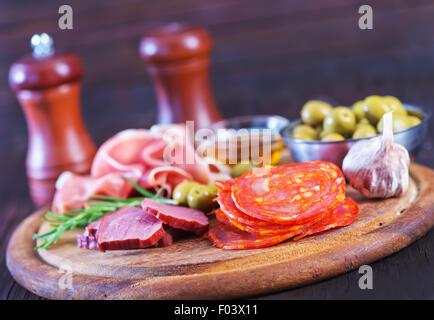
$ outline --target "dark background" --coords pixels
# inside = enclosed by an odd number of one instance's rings
[[[166,0],[162,1],[114,0],[37,1],[31,0],[1,0],[0,5],[0,152],[2,164],[0,168],[0,299],[34,299],[38,298],[15,283],[6,269],[4,257],[8,238],[16,225],[34,210],[29,198],[24,168],[25,155],[27,146],[27,131],[24,116],[8,84],[8,71],[12,62],[30,51],[29,40],[32,34],[46,32],[53,36],[56,48],[60,51],[72,51],[79,55],[85,66],[82,99],[82,108],[86,124],[94,140],[99,144],[118,131],[127,128],[149,127],[156,119],[156,99],[152,83],[139,56],[138,46],[141,36],[158,26],[176,21],[205,26],[214,38],[211,72],[213,92],[219,108],[226,117],[256,113],[281,115],[290,118],[295,118],[304,102],[314,97],[327,97],[341,104],[348,105],[370,94],[394,95],[405,102],[434,109],[434,2],[430,0],[400,0],[362,1],[340,0]],[[374,290],[361,291],[358,287],[358,272],[354,271],[317,284],[267,296],[275,299],[298,298],[401,298],[434,299],[434,233],[430,232],[423,238],[400,252],[373,264],[374,276]],[[72,5],[74,12],[74,30],[61,31],[58,27],[58,7],[63,4]],[[358,26],[358,8],[363,4],[371,4],[374,14],[374,30],[360,30]],[[415,160],[434,168],[432,147],[434,126],[432,118],[430,128],[423,150]]]

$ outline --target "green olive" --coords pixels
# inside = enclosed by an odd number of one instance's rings
[[[366,124],[370,125],[369,119],[368,121],[366,118],[364,118],[360,120],[356,125],[356,126],[355,130],[357,130],[357,128]]]
[[[320,140],[325,141],[340,141],[345,139],[341,134],[335,133],[330,133],[326,135]]]
[[[390,107],[391,108],[393,112],[401,114],[406,116],[408,115],[407,111],[403,106],[400,100],[393,96],[384,96],[383,99]]]
[[[252,170],[253,169],[259,167],[259,166],[250,162],[248,163],[241,163],[234,165],[231,169],[231,176],[235,178],[238,177],[239,177],[245,173]]]
[[[322,130],[319,135],[319,137],[321,140],[326,136],[329,134],[331,134],[327,132],[323,130]]]
[[[352,105],[352,110],[356,117],[356,120],[359,122],[365,118],[363,107],[363,101],[358,101]]]
[[[392,127],[393,131],[397,131],[405,129],[409,127],[410,125],[408,120],[408,116],[403,115],[398,113],[392,112]],[[383,130],[383,119],[382,119],[378,122],[377,129],[380,132],[384,131]]]
[[[390,105],[385,101],[383,97],[377,96],[373,95],[375,96],[370,96],[365,99],[364,102],[363,108],[365,116],[370,122],[374,126],[378,124],[384,114],[388,112],[392,111],[392,109]]]
[[[303,123],[315,126],[321,124],[328,113],[332,110],[332,106],[325,102],[317,100],[309,100],[303,107],[301,111],[301,116]]]
[[[323,131],[323,126],[321,125],[323,124],[319,125],[314,128],[316,132],[316,136],[319,137],[321,132]]]
[[[419,124],[420,122],[421,124],[421,120],[418,117],[414,116],[408,116],[407,120],[408,120],[409,127],[411,127]]]
[[[214,207],[215,203],[213,200],[216,196],[216,193],[209,186],[205,185],[197,185],[192,188],[188,194],[187,198],[188,206],[191,208],[207,212],[211,210]]]
[[[212,191],[216,194],[218,190],[218,189],[214,183],[213,181],[212,181],[208,183],[208,187],[210,187]]]
[[[187,197],[191,189],[195,186],[199,185],[200,184],[194,181],[183,181],[176,186],[173,191],[172,198],[174,200],[178,201],[179,205],[187,206],[188,204]]]
[[[293,139],[310,140],[316,140],[317,136],[317,132],[315,129],[308,125],[304,124],[300,124],[295,127],[292,132],[292,137]]]
[[[338,133],[342,135],[346,135],[351,134],[354,130],[356,123],[356,119],[354,113],[347,107],[340,106],[333,109],[327,116],[324,120],[323,124],[324,132],[325,134],[334,133]]]
[[[352,138],[354,139],[358,139],[366,137],[369,137],[377,135],[377,131],[376,130],[372,125],[368,124],[359,124],[353,134]]]

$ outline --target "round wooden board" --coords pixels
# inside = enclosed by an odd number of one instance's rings
[[[355,191],[347,192],[360,204],[360,217],[350,226],[316,235],[297,242],[289,240],[277,246],[255,250],[226,251],[213,247],[208,240],[187,239],[165,248],[151,248],[140,250],[109,252],[104,253],[76,248],[75,236],[80,230],[69,231],[52,249],[33,251],[32,235],[41,228],[41,218],[46,210],[41,210],[31,215],[18,226],[10,240],[7,252],[7,265],[14,278],[22,285],[31,291],[44,297],[56,299],[210,299],[237,298],[267,293],[319,281],[356,268],[396,252],[422,236],[434,225],[434,170],[413,163],[410,170],[412,178],[408,192],[400,197],[386,200],[367,200]],[[71,280],[72,288],[64,287],[65,281]]]

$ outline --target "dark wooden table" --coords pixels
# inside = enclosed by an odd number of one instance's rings
[[[218,106],[226,117],[257,113],[277,114],[294,119],[303,103],[312,97],[328,97],[339,104],[348,105],[370,94],[392,94],[404,101],[434,110],[434,5],[431,0],[400,1],[396,0],[373,1],[319,0],[290,1],[286,0],[204,0],[162,1],[116,0],[70,1],[74,11],[74,31],[60,31],[57,26],[57,10],[63,1],[24,1],[4,0],[0,5],[0,117],[0,219],[0,299],[40,299],[21,287],[12,279],[6,267],[5,252],[9,237],[17,224],[35,209],[29,199],[24,166],[27,141],[26,126],[23,115],[7,83],[8,68],[13,61],[29,51],[28,41],[31,34],[45,31],[54,36],[55,47],[76,52],[83,60],[86,72],[83,84],[83,113],[90,132],[98,145],[121,129],[150,127],[156,117],[156,100],[152,85],[138,54],[139,38],[153,27],[173,21],[179,21],[202,25],[209,29],[215,41],[212,64],[212,83]],[[359,275],[357,270],[317,284],[260,297],[260,299],[356,299],[360,298],[391,299],[434,299],[434,231],[407,248],[372,265],[374,276],[374,290],[360,290],[358,286]],[[416,161],[434,168],[434,124],[431,118],[431,127],[422,151],[416,156]],[[358,28],[358,6],[371,3],[374,10],[374,30],[363,31]]]

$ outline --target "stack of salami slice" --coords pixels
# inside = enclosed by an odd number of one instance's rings
[[[277,166],[272,168],[261,168],[252,170],[239,178],[217,182],[219,208],[216,212],[216,216],[220,223],[214,226],[208,231],[207,236],[217,247],[227,249],[250,249],[266,247],[277,244],[290,238],[297,240],[307,236],[333,228],[350,225],[357,217],[359,211],[356,202],[345,196],[345,179],[340,169],[332,163],[323,161],[312,161]]]

